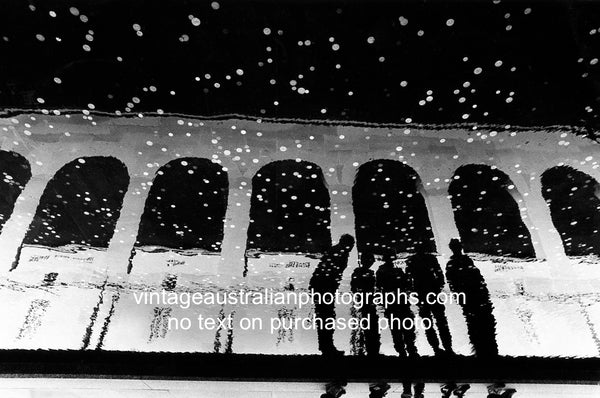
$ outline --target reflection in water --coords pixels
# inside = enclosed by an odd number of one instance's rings
[[[498,356],[498,349],[496,338],[496,321],[493,312],[493,307],[487,285],[481,273],[470,258],[462,252],[462,243],[457,239],[452,239],[449,246],[453,253],[446,267],[446,275],[451,291],[464,294],[465,298],[461,304],[467,325],[471,344],[476,356]]]
[[[441,385],[434,383],[428,384],[431,392],[439,389],[442,398],[463,398],[471,388],[471,384],[457,384],[453,382],[449,382]],[[424,398],[424,394],[426,386],[424,382],[418,382],[414,383],[407,381],[402,383],[402,389],[401,398]],[[487,393],[487,398],[511,398],[518,391],[514,388],[508,387],[503,383],[496,383],[486,387]],[[347,383],[340,381],[335,381],[329,383],[324,386],[325,393],[321,394],[319,398],[338,398],[345,394]],[[393,386],[383,381],[369,383],[368,388],[369,391],[368,398],[381,398],[385,397]],[[483,398],[478,396],[473,393],[473,398]]]

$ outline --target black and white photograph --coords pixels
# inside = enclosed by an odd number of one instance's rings
[[[600,0],[0,0],[0,398],[189,398],[194,397],[289,398],[600,398]]]

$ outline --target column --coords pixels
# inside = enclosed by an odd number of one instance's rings
[[[34,217],[35,212],[47,182],[46,176],[34,175],[28,182],[16,201],[13,212],[9,220],[7,220],[0,236],[0,272],[5,272],[11,269],[28,228]]]
[[[523,200],[525,203],[529,217],[537,232],[539,237],[539,243],[543,252],[537,256],[546,259],[551,266],[556,267],[566,265],[567,261],[561,238],[552,221],[551,217],[550,210],[542,195],[541,180],[537,177],[530,181],[530,189],[527,195],[523,194]]]
[[[451,238],[459,238],[459,233],[456,227],[451,202],[448,196],[448,190],[446,186],[437,186],[435,187],[428,187],[424,189],[424,196],[428,211],[429,216],[433,231],[438,253],[442,254],[447,259],[451,254],[448,244]]]
[[[224,227],[224,237],[222,245],[221,258],[221,263],[219,267],[219,274],[233,276],[237,278],[241,278],[244,272],[245,262],[244,263],[247,236],[247,232],[250,222],[251,183],[249,178],[244,180],[248,184],[242,188],[239,179],[230,174],[229,181],[230,185],[228,203]]]
[[[150,188],[145,189],[141,189],[141,182],[147,182],[147,178],[132,177],[130,181],[129,187],[124,197],[119,219],[116,224],[114,234],[110,242],[105,256],[104,263],[105,269],[108,269],[112,275],[127,272],[128,263],[131,251],[135,244],[139,228],[139,224],[144,210],[145,202],[149,192]]]

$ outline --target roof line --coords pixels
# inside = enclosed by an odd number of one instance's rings
[[[42,114],[46,116],[57,116],[79,114],[118,118],[171,117],[176,117],[201,120],[212,120],[219,121],[231,119],[237,119],[257,122],[278,123],[309,124],[327,126],[361,127],[376,128],[423,128],[437,130],[453,128],[466,128],[474,130],[482,129],[491,130],[532,131],[538,131],[551,129],[556,130],[569,130],[581,134],[585,134],[588,138],[596,140],[600,138],[594,138],[596,130],[590,127],[575,124],[571,125],[554,124],[533,126],[515,125],[508,123],[479,123],[475,122],[453,123],[420,123],[374,122],[353,120],[290,118],[260,117],[252,115],[233,113],[210,115],[200,115],[170,112],[125,112],[113,113],[104,111],[80,109],[57,109],[51,110],[35,108],[5,108],[0,111],[0,117],[7,118],[25,114]]]

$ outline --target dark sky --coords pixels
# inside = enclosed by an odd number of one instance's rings
[[[528,125],[571,124],[595,129],[599,126],[600,64],[600,2],[554,1],[336,1],[196,1],[33,0],[2,2],[0,33],[0,108],[89,108],[111,112],[171,112],[205,116],[234,113],[254,116],[401,123],[490,123]]]

